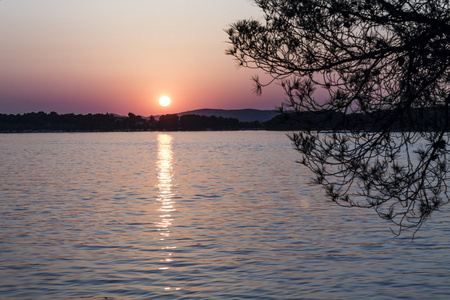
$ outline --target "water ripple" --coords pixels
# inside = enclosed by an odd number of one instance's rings
[[[320,299],[422,299],[423,295],[435,299],[446,299],[450,293],[449,230],[445,210],[437,214],[426,224],[413,243],[409,237],[393,237],[387,225],[370,211],[345,209],[333,206],[324,199],[322,191],[310,183],[309,173],[294,163],[296,156],[283,132],[188,132],[173,133],[14,134],[1,136],[0,151],[0,292],[2,299]]]

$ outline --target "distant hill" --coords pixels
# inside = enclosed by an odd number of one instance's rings
[[[214,116],[228,118],[235,118],[242,122],[254,122],[252,121],[266,122],[274,117],[279,114],[278,112],[271,110],[244,109],[235,110],[213,109],[197,109],[199,110],[188,111],[176,114],[179,116],[192,114],[195,115]]]

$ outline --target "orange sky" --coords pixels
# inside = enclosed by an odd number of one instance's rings
[[[59,113],[111,113],[126,114],[130,112],[145,116],[179,112],[204,108],[238,109],[245,108],[272,109],[284,100],[284,94],[280,86],[275,85],[263,91],[262,97],[252,94],[251,76],[256,74],[255,70],[238,69],[233,58],[224,54],[227,44],[227,36],[224,31],[231,22],[248,17],[260,18],[262,12],[249,0],[63,0],[1,0],[0,5],[0,113],[21,113],[35,111],[55,111]],[[172,104],[164,108],[157,103],[161,95],[172,97]]]

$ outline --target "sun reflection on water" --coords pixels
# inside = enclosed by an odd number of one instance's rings
[[[159,134],[157,139],[158,141],[157,167],[158,175],[158,183],[159,195],[157,200],[160,204],[158,210],[159,214],[159,220],[156,224],[157,229],[159,232],[159,240],[164,241],[171,236],[171,232],[170,228],[172,224],[173,220],[172,214],[175,210],[174,204],[172,187],[173,173],[173,160],[172,145],[173,137],[168,134]],[[163,264],[158,270],[170,270],[168,263],[173,262],[172,255],[173,255],[172,250],[177,247],[166,245],[162,247],[164,258],[160,260]]]

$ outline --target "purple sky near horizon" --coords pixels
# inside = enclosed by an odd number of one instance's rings
[[[239,68],[231,56],[224,55],[228,47],[225,29],[232,23],[240,19],[261,17],[261,10],[250,0],[168,0],[164,1],[124,0],[39,0],[1,0],[0,8],[0,113],[22,113],[36,111],[67,113],[108,113],[126,114],[130,112],[143,116],[164,114],[204,108],[233,109],[253,108],[262,109],[273,109],[286,99],[282,88],[275,84],[264,90],[261,97],[252,93],[253,85],[251,78],[258,71]],[[169,107],[160,107],[158,100],[163,94],[173,99]]]

